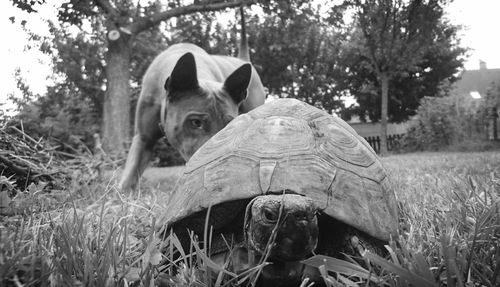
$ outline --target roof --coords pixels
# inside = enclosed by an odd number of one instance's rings
[[[460,78],[455,84],[455,91],[460,95],[468,95],[472,92],[476,91],[483,97],[485,96],[488,90],[494,82],[500,83],[500,69],[487,69],[484,64],[480,69],[474,70],[465,70],[461,73]]]

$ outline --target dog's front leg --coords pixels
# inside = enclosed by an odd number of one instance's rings
[[[142,99],[139,99],[138,106],[136,113],[136,132],[133,138],[119,186],[122,191],[129,191],[135,189],[140,176],[141,176],[150,160],[152,156],[154,145],[163,136],[159,126],[160,120],[160,105],[154,102],[148,102]]]
[[[144,171],[152,156],[154,143],[152,144],[147,142],[143,140],[139,134],[136,134],[133,139],[122,176],[119,186],[122,191],[130,191],[136,188],[139,178]]]

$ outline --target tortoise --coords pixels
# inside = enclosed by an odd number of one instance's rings
[[[343,253],[355,254],[365,248],[378,248],[397,234],[398,222],[397,205],[394,192],[389,187],[387,173],[373,150],[346,122],[317,108],[295,99],[279,99],[270,102],[236,118],[204,144],[189,160],[171,195],[160,220],[162,235],[174,231],[184,244],[189,240],[189,232],[193,232],[202,238],[206,221],[213,230],[211,255],[215,258],[221,254],[227,257],[229,253],[236,262],[233,266],[234,270],[239,271],[252,267],[257,260],[265,259],[273,263],[265,267],[259,279],[271,286],[278,282],[295,283],[311,273],[299,262],[315,253],[338,257]],[[227,238],[232,238],[236,243],[237,252],[228,252]]]

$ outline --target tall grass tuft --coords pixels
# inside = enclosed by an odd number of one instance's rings
[[[173,187],[176,176],[170,177],[166,168],[161,187],[152,180],[141,185],[140,193],[133,195],[120,194],[110,181],[94,181],[79,185],[77,179],[65,189],[48,194],[35,186],[24,195],[11,199],[20,206],[14,214],[0,217],[0,286],[155,286],[224,286],[253,285],[255,276],[267,263],[260,264],[242,274],[234,274],[227,264],[216,262],[209,256],[211,231],[207,230],[201,240],[192,235],[190,244],[185,250],[174,233],[161,241],[155,233],[155,219],[165,206],[169,188]],[[492,152],[478,153],[421,153],[390,156],[382,159],[388,171],[400,205],[400,234],[387,245],[388,259],[366,251],[362,259],[366,264],[360,265],[358,260],[333,259],[325,256],[308,259],[305,263],[317,267],[328,286],[500,286],[500,154]]]
[[[462,154],[455,153],[443,154],[438,153],[418,154],[385,158],[384,162],[393,178],[393,184],[401,206],[401,236],[398,241],[390,245],[392,263],[403,267],[412,273],[432,280],[434,286],[470,286],[479,284],[485,286],[498,286],[500,279],[498,272],[500,265],[500,154],[491,152]],[[392,272],[401,280],[403,273]],[[404,280],[415,286],[420,286],[414,281]]]

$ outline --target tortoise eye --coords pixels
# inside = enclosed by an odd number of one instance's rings
[[[277,222],[278,220],[278,214],[270,209],[264,208],[263,210],[263,214],[265,219],[270,222]]]

